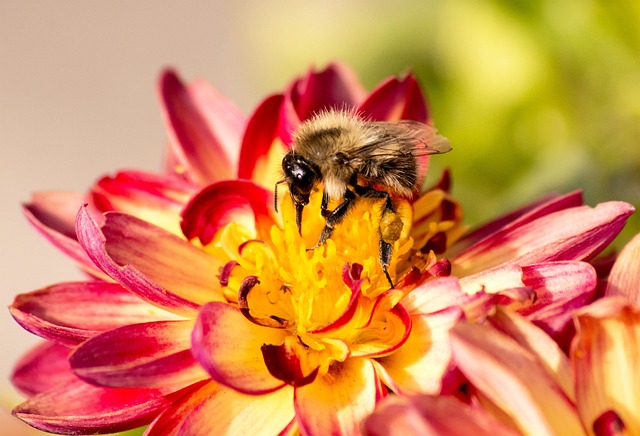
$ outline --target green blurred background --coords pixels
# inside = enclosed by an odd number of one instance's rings
[[[640,2],[632,0],[611,2],[580,0],[558,1],[477,1],[455,0],[397,2],[361,1],[345,4],[329,1],[331,7],[301,3],[282,14],[282,10],[266,8],[260,11],[260,35],[253,35],[258,49],[267,22],[273,30],[271,50],[263,54],[266,82],[280,82],[293,71],[305,71],[311,57],[317,67],[334,58],[348,61],[370,89],[387,75],[411,70],[418,76],[427,93],[436,125],[455,147],[451,154],[432,160],[433,174],[445,164],[453,170],[454,192],[463,202],[468,222],[475,223],[549,193],[583,189],[588,204],[609,200],[624,200],[640,206]],[[624,238],[640,230],[640,220],[633,216]]]

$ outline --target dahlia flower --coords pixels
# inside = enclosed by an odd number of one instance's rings
[[[552,339],[532,323],[512,312],[502,309],[488,317],[489,324],[458,323],[451,331],[453,356],[465,378],[464,394],[458,391],[457,397],[411,396],[390,398],[363,425],[367,434],[441,434],[445,433],[502,434],[570,434],[574,435],[635,434],[640,433],[640,377],[637,370],[640,363],[640,312],[637,305],[640,275],[640,234],[624,247],[607,280],[605,297],[574,312],[573,319],[576,329],[569,354],[565,354]]]
[[[164,74],[159,82],[169,140],[166,171],[162,174],[127,171],[100,180],[87,195],[53,193],[37,195],[27,207],[27,216],[49,240],[71,257],[92,277],[90,281],[62,283],[17,297],[10,310],[21,326],[48,341],[20,360],[13,381],[30,398],[14,410],[15,415],[41,430],[64,433],[106,433],[150,424],[145,434],[241,434],[250,433],[355,434],[378,401],[391,392],[406,395],[443,393],[456,386],[458,360],[453,360],[450,335],[463,318],[479,323],[488,318],[496,305],[512,307],[560,340],[568,334],[569,315],[594,298],[597,276],[589,261],[617,235],[634,208],[616,201],[591,208],[582,205],[579,193],[549,198],[496,220],[463,237],[461,206],[448,193],[448,173],[433,187],[412,199],[399,200],[398,210],[403,226],[388,269],[396,287],[390,288],[378,258],[380,201],[363,199],[323,246],[310,251],[324,223],[319,192],[313,193],[299,234],[291,199],[283,195],[278,215],[275,210],[272,191],[281,159],[299,123],[325,108],[349,108],[373,120],[409,119],[430,122],[424,98],[413,76],[388,79],[367,96],[353,74],[343,66],[336,65],[294,81],[283,93],[266,98],[246,122],[232,104],[201,81],[185,87],[171,71]],[[72,204],[81,210],[71,219]]]

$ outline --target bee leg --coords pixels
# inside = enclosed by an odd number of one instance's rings
[[[393,253],[393,243],[399,239],[403,228],[403,224],[399,214],[394,210],[391,197],[386,191],[379,191],[372,188],[357,186],[358,193],[364,197],[371,198],[378,198],[385,199],[385,203],[383,208],[379,226],[380,241],[379,244],[379,261],[391,288],[395,288],[388,269]]]
[[[346,217],[347,213],[355,203],[356,196],[354,192],[347,190],[344,195],[342,204],[340,204],[332,211],[327,210],[325,202],[326,197],[328,202],[328,197],[323,194],[323,203],[322,214],[325,218],[325,225],[320,235],[318,243],[313,247],[307,250],[313,250],[324,244],[326,241],[332,234],[334,227],[337,225]]]

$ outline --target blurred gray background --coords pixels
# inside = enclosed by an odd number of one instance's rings
[[[123,168],[160,169],[165,140],[155,92],[156,76],[164,66],[174,66],[186,81],[204,77],[248,114],[268,93],[279,91],[293,77],[335,59],[350,63],[369,89],[387,76],[413,68],[427,92],[436,122],[456,150],[441,159],[439,166],[450,165],[454,171],[455,192],[465,205],[469,222],[477,222],[549,192],[584,187],[589,204],[611,198],[640,203],[640,3],[632,0],[609,6],[603,2],[575,1],[419,1],[388,2],[379,0],[305,2],[117,0],[107,2],[0,0],[0,188],[2,197],[0,300],[6,308],[16,295],[56,282],[81,278],[73,264],[46,243],[25,221],[19,207],[36,190],[84,191],[101,175]],[[8,420],[8,410],[20,400],[7,380],[14,361],[37,340],[20,328],[5,309],[1,315],[0,391],[1,421]],[[13,435],[26,429],[12,419],[1,426]],[[640,228],[635,216],[624,238]]]

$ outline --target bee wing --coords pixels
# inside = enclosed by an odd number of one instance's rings
[[[452,149],[448,140],[444,137],[437,134],[437,129],[430,125],[410,120],[401,120],[389,122],[370,122],[366,124],[370,129],[365,142],[360,145],[349,150],[350,159],[363,163],[370,159],[394,161],[398,163],[404,162],[408,159],[414,159],[417,166],[417,177],[420,184],[426,172],[429,155],[446,153]]]

